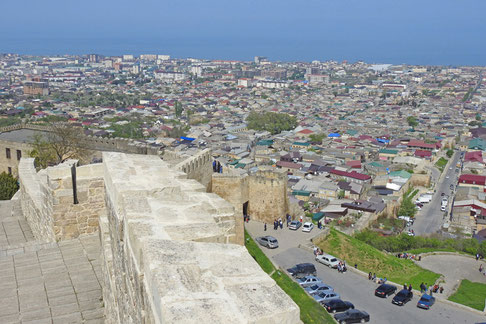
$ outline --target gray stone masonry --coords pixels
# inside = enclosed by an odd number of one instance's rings
[[[17,323],[34,324],[47,323],[51,324],[60,323],[103,323],[103,306],[100,279],[100,250],[98,234],[92,234],[59,243],[43,243],[35,241],[29,226],[26,221],[20,213],[20,209],[14,206],[18,202],[14,201],[0,201],[0,289],[2,293],[0,297],[0,323],[4,324]]]

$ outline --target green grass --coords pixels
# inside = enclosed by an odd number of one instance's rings
[[[457,291],[452,295],[448,298],[449,300],[478,310],[483,311],[485,306],[486,292],[486,284],[472,282],[468,280],[464,279],[461,283]]]
[[[287,293],[298,306],[300,309],[300,317],[303,323],[307,324],[322,323],[334,323],[334,321],[330,314],[318,303],[311,297],[294,281],[286,274],[282,271],[277,270],[271,262],[261,250],[245,230],[245,245],[249,253],[266,273],[270,274],[280,288]]]
[[[448,160],[442,157],[435,163],[436,168],[437,167],[442,172],[447,164]]]
[[[440,276],[439,274],[423,269],[410,260],[397,258],[393,255],[386,254],[375,248],[357,239],[344,234],[332,228],[328,237],[317,245],[325,252],[335,256],[345,261],[349,267],[353,266],[357,263],[358,269],[367,273],[369,272],[376,273],[377,278],[382,278],[386,277],[389,280],[398,284],[412,284],[413,287],[418,288],[422,282],[433,284]]]
[[[275,269],[274,265],[272,263],[261,250],[255,241],[251,238],[249,234],[245,231],[245,243],[246,247],[250,254],[257,262],[266,273],[268,274],[272,273]]]

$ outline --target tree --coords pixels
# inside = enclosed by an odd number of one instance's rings
[[[454,153],[455,152],[451,149],[449,149],[446,151],[446,155],[449,157],[447,158],[451,158]]]
[[[415,116],[409,116],[408,118],[407,116],[407,121],[409,126],[414,127],[416,127],[418,124],[418,122]]]
[[[284,113],[264,112],[260,113],[256,112],[251,112],[247,118],[247,124],[248,128],[260,131],[264,130],[269,132],[273,134],[277,134],[282,132],[294,129],[297,125],[297,121],[295,117]]]
[[[73,127],[63,123],[55,123],[50,125],[50,131],[45,135],[39,135],[34,137],[33,148],[29,155],[35,159],[36,166],[40,168],[45,168],[50,165],[55,165],[63,162],[69,159],[73,159],[84,160],[88,158],[91,153],[87,146],[87,144],[82,135],[80,136],[82,129]]]
[[[339,190],[338,195],[337,193],[337,198],[339,199],[343,199],[345,196],[345,191],[343,190]]]
[[[175,104],[174,103],[176,117],[181,117],[183,110],[182,104],[180,102],[176,101]]]
[[[317,143],[321,144],[323,139],[326,138],[326,135],[322,133],[318,134],[311,134],[309,137],[312,143]]]
[[[13,196],[18,190],[19,188],[18,183],[16,177],[15,179],[12,175],[5,173],[7,172],[2,172],[0,175],[0,200],[10,200]]]

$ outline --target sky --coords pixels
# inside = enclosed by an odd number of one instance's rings
[[[251,60],[255,55],[266,56],[271,60],[293,61],[330,60],[364,61],[371,63],[399,63],[441,65],[486,65],[486,0],[407,0],[403,1],[353,0],[259,0],[234,1],[230,0],[130,0],[17,0],[3,1],[0,13],[0,53],[10,52],[41,55],[97,53],[107,55],[138,54],[168,54],[174,57],[194,57],[212,59]]]

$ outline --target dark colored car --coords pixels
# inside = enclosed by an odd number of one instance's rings
[[[369,314],[363,311],[358,310],[354,309],[350,309],[352,310],[347,310],[346,312],[334,315],[334,318],[340,323],[358,323],[369,322],[370,318]]]
[[[310,263],[300,263],[302,264],[298,264],[291,268],[287,269],[287,270],[293,277],[297,277],[298,278],[310,275],[316,276],[316,269],[314,265]]]
[[[388,284],[381,284],[375,291],[375,296],[381,297],[382,298],[386,298],[386,297],[395,293],[397,289],[396,287]]]
[[[433,297],[427,294],[424,294],[418,302],[417,305],[418,308],[427,309],[429,309],[435,302],[435,297]]]
[[[354,305],[351,303],[347,301],[343,301],[340,299],[335,299],[324,303],[323,305],[328,312],[331,313],[341,312],[346,311],[349,309],[354,309]]]
[[[412,299],[413,297],[413,293],[410,291],[406,289],[403,289],[395,295],[392,301],[392,303],[397,305],[402,306]]]

